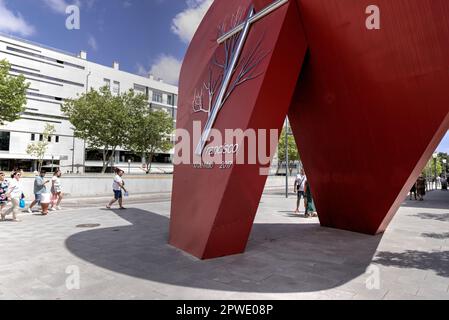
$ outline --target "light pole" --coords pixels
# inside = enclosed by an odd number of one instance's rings
[[[131,171],[131,164],[132,160],[130,158],[128,161],[128,175],[130,175]]]
[[[289,159],[288,154],[288,117],[285,121],[285,156],[286,174],[286,190],[285,188],[286,194],[286,198],[288,198],[288,192],[289,188],[288,179],[289,178],[288,171],[288,163]]]
[[[75,129],[73,128],[73,139],[72,154],[72,175],[74,172],[74,166],[75,158],[74,160],[75,154],[75,131],[74,131]]]
[[[447,159],[443,159],[442,162],[443,160],[444,168],[444,178],[447,179]]]
[[[433,154],[434,164],[434,181],[435,191],[437,188],[437,155],[438,157],[437,153],[435,153]]]
[[[83,164],[83,171],[85,175],[86,165],[86,141],[84,138],[84,145]],[[90,70],[86,77],[86,94],[88,94],[89,90],[89,77],[91,76],[91,72]]]

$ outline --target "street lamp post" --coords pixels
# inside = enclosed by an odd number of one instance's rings
[[[86,165],[86,141],[84,138],[84,143],[83,150],[84,148],[83,161],[83,171],[85,175]],[[89,90],[89,77],[90,77],[92,73],[90,70],[86,77],[86,94],[88,94]]]
[[[285,156],[286,174],[286,190],[285,188],[286,194],[286,198],[288,198],[288,190],[289,186],[288,179],[289,178],[288,171],[288,163],[289,159],[288,154],[288,117],[285,122]]]
[[[131,164],[132,160],[130,158],[128,161],[128,175],[130,175],[131,171]]]
[[[433,154],[434,164],[434,177],[435,191],[437,188],[437,156],[439,156],[435,153]]]
[[[444,179],[447,179],[447,159],[443,159],[444,169]]]
[[[75,134],[73,130],[73,138],[72,153],[72,174],[74,173],[75,157]],[[72,129],[74,130],[76,129]]]

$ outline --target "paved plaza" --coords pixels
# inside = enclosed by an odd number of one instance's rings
[[[143,204],[131,203],[126,211],[101,209],[92,202],[92,208],[71,208],[44,217],[37,215],[22,215],[22,223],[0,222],[0,271],[0,299],[312,299],[449,299],[449,193],[438,191],[430,193],[425,202],[406,201],[385,234],[376,237],[320,227],[317,219],[306,219],[293,214],[295,202],[294,196],[287,200],[281,193],[271,192],[264,194],[247,249],[245,254],[206,261],[201,261],[167,245],[170,203],[167,196],[155,197]],[[73,280],[79,270],[79,289],[72,289]],[[94,228],[78,228],[82,224],[100,224]]]

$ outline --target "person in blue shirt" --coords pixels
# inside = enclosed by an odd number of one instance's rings
[[[50,182],[49,180],[45,180],[46,171],[45,170],[41,170],[40,175],[36,176],[34,183],[34,190],[35,200],[31,203],[29,209],[28,207],[28,212],[32,214],[32,208],[37,204],[41,205],[40,204],[41,198],[43,193],[46,193],[46,185]]]

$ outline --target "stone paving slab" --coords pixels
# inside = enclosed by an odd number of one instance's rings
[[[4,244],[0,252],[0,299],[244,299],[296,299],[303,300],[338,299],[449,299],[449,192],[430,192],[425,202],[406,201],[384,235],[371,236],[320,227],[317,218],[307,219],[293,213],[295,202],[294,196],[287,200],[276,192],[264,194],[245,254],[205,261],[201,261],[179,250],[167,245],[170,203],[165,198],[153,196],[144,204],[131,201],[127,211],[101,209],[103,199],[90,203],[91,207],[77,206],[45,216],[24,214],[22,223],[0,222],[0,242]],[[79,288],[71,290],[66,284],[74,284],[74,270],[79,270]],[[81,224],[100,224],[99,227],[87,229],[77,228]]]

